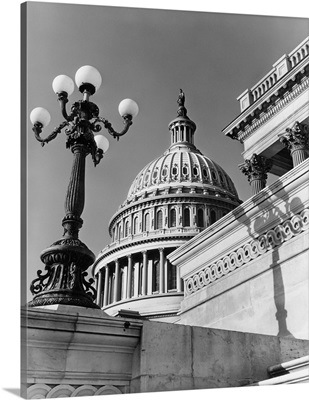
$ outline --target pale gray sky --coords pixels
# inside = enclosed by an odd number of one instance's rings
[[[100,115],[110,120],[116,129],[122,129],[122,121],[117,111],[119,102],[124,98],[131,97],[139,104],[140,112],[129,132],[118,143],[111,136],[109,152],[95,169],[89,157],[87,164],[86,179],[86,203],[83,215],[84,225],[80,233],[80,239],[96,254],[109,243],[108,222],[125,198],[132,182],[139,171],[149,162],[163,153],[170,143],[169,122],[176,117],[179,88],[184,89],[189,117],[197,124],[195,144],[206,155],[222,166],[232,179],[242,201],[252,195],[246,179],[237,169],[242,160],[242,145],[225,137],[220,131],[240,113],[236,98],[247,88],[252,86],[269,71],[276,60],[296,47],[309,33],[308,19],[240,15],[182,11],[169,11],[97,6],[29,2],[28,7],[27,69],[28,115],[34,107],[41,106],[47,108],[51,114],[52,120],[43,137],[62,121],[56,97],[51,86],[53,78],[61,73],[73,77],[81,65],[93,65],[101,72],[103,80],[102,86],[92,99],[100,107]],[[36,271],[44,267],[39,257],[41,251],[60,238],[63,232],[61,221],[64,215],[64,200],[72,163],[72,155],[65,147],[65,133],[43,148],[35,139],[28,119],[28,277],[27,288],[36,275]],[[70,99],[70,103],[81,98],[77,88]]]

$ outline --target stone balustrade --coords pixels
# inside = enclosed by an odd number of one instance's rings
[[[260,98],[271,88],[285,75],[292,69],[302,62],[309,54],[309,37],[308,37],[288,55],[284,55],[278,60],[274,64],[272,69],[258,82],[250,89],[248,89],[240,95],[237,99],[239,101],[240,105],[241,112],[248,108],[251,104]]]

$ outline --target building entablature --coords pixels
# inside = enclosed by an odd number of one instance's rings
[[[271,87],[260,97],[251,103],[248,107],[244,109],[240,115],[225,128],[223,130],[224,134],[243,143],[252,133],[264,123],[268,121],[270,118],[287,105],[287,103],[293,100],[308,88],[309,65],[308,64],[308,53],[305,58]]]

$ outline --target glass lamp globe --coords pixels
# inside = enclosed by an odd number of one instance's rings
[[[75,81],[78,88],[85,84],[90,84],[94,86],[96,91],[98,90],[101,85],[102,81],[102,78],[98,70],[91,66],[87,65],[78,69],[75,76]]]
[[[40,123],[45,127],[50,123],[51,117],[49,112],[45,109],[41,107],[36,107],[38,108],[33,109],[31,113],[30,114],[30,119],[33,125],[38,122]]]
[[[102,152],[105,153],[106,153],[109,147],[109,142],[107,138],[105,136],[101,135],[100,135],[93,136],[98,148],[104,151]]]
[[[131,115],[133,119],[135,117],[136,117],[139,111],[139,108],[136,102],[130,99],[125,99],[121,101],[118,108],[119,114],[123,117],[126,115]]]
[[[56,94],[62,92],[66,92],[68,95],[69,96],[73,93],[74,89],[74,84],[73,80],[69,77],[65,75],[59,75],[53,80],[52,87],[53,89]]]

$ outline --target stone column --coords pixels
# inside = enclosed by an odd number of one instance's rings
[[[119,261],[117,258],[115,261],[115,280],[114,297],[113,302],[114,302],[118,301],[119,297],[120,277],[120,268]]]
[[[143,251],[143,262],[142,279],[142,295],[146,295],[147,293],[147,270],[148,258],[147,251]]]
[[[160,257],[160,261],[159,278],[159,293],[164,293],[164,261],[165,263],[164,256],[164,250],[163,248],[159,248]]]
[[[176,286],[177,292],[181,292],[182,290],[182,281],[180,275],[180,270],[176,265]]]
[[[107,306],[108,305],[109,285],[109,266],[105,266],[105,275],[104,290],[103,307]]]
[[[251,158],[246,160],[243,164],[239,165],[240,171],[247,176],[249,181],[252,188],[252,194],[254,195],[260,192],[266,185],[267,177],[267,173],[271,169],[272,165],[272,160],[266,158],[257,154],[253,154]]]
[[[102,271],[101,269],[98,273],[97,291],[97,304],[100,308],[101,307],[102,297]]]
[[[293,162],[293,168],[299,164],[309,157],[307,153],[309,141],[309,132],[308,125],[297,122],[296,121],[292,128],[287,128],[286,133],[281,136],[280,142],[284,144],[290,152]]]
[[[127,283],[127,287],[126,298],[130,298],[131,296],[132,278],[132,255],[130,254],[127,256],[128,260],[128,266]]]

